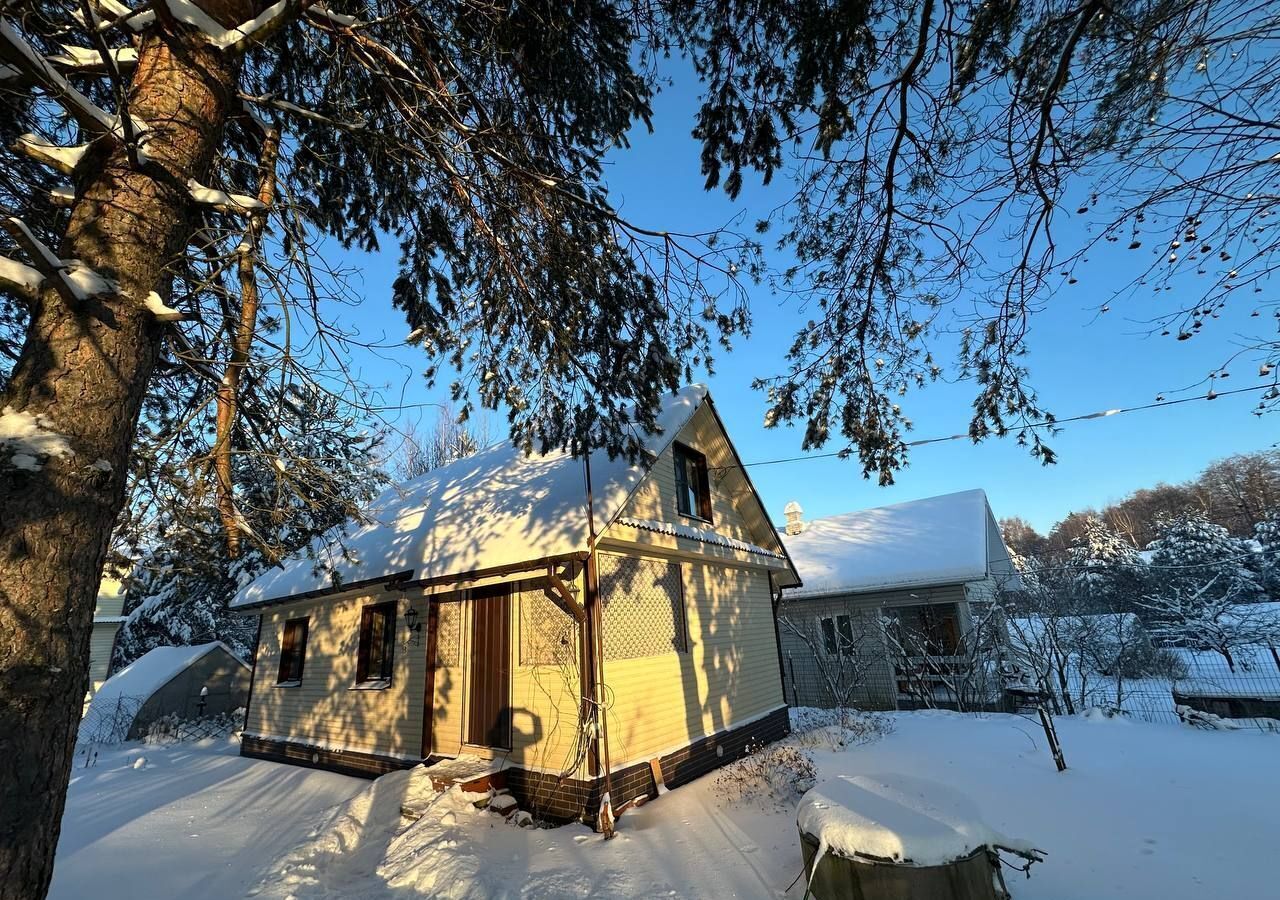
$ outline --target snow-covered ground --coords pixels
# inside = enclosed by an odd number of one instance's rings
[[[53,897],[232,897],[248,891],[262,898],[525,897],[780,897],[801,872],[793,808],[730,800],[711,775],[622,816],[617,839],[605,842],[580,825],[548,830],[517,827],[492,814],[477,811],[457,792],[438,797],[423,820],[404,828],[399,814],[403,800],[422,789],[421,778],[402,772],[371,783],[231,756],[235,750],[222,745],[162,750],[138,748],[106,754],[93,769],[79,770],[71,790],[53,885]],[[821,778],[847,774],[883,778],[916,775],[967,793],[991,828],[1029,841],[1049,854],[1028,881],[1011,872],[1010,885],[1017,899],[1262,897],[1273,893],[1273,837],[1280,832],[1280,768],[1275,766],[1280,737],[1256,732],[1201,732],[1188,727],[1080,717],[1057,720],[1069,771],[1056,773],[1037,725],[1013,716],[972,717],[940,711],[891,715],[894,732],[873,743],[834,752],[822,745],[811,748]],[[131,767],[140,754],[149,762],[139,770]],[[800,897],[802,884],[785,895]]]
[[[64,815],[50,897],[66,900],[144,900],[181,897],[185,900],[219,900],[243,896],[274,863],[301,840],[317,816],[368,787],[368,782],[330,773],[239,758],[237,743],[230,739],[161,748],[132,743],[101,751],[94,766],[85,768],[83,756],[77,756]]]

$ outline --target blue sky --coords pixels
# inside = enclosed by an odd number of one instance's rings
[[[888,489],[863,479],[855,460],[819,459],[750,468],[752,478],[777,520],[786,501],[797,499],[811,518],[974,487],[985,488],[996,516],[1021,515],[1042,531],[1070,511],[1115,501],[1136,488],[1193,477],[1212,458],[1272,447],[1280,437],[1280,418],[1249,414],[1259,395],[1251,393],[1072,424],[1049,441],[1060,461],[1045,468],[1011,440],[953,441],[914,449],[908,466]],[[1059,417],[1152,402],[1162,392],[1172,398],[1222,365],[1242,335],[1269,325],[1248,317],[1247,298],[1190,342],[1145,335],[1144,319],[1176,302],[1176,293],[1154,301],[1144,296],[1116,303],[1104,317],[1095,310],[1136,274],[1139,260],[1114,247],[1112,253],[1098,253],[1075,286],[1062,286],[1032,323],[1030,368],[1042,404]],[[696,101],[688,87],[664,92],[657,98],[654,135],[636,131],[630,149],[612,154],[606,180],[625,216],[641,225],[687,231],[719,226],[745,208],[749,224],[785,199],[788,187],[781,181],[766,189],[751,181],[737,203],[703,190],[696,143],[689,137]],[[752,292],[753,335],[717,357],[716,376],[706,380],[744,463],[800,455],[800,430],[763,428],[764,398],[749,387],[753,377],[782,371],[784,353],[801,318],[793,300],[782,300],[763,285]],[[915,424],[914,439],[954,434],[966,431],[974,386],[939,382],[909,396],[902,405]],[[379,256],[350,258],[361,270],[366,301],[358,310],[361,332],[398,340],[407,329],[388,301],[397,258],[393,248]],[[422,352],[407,346],[381,358],[362,354],[356,362],[366,380],[405,386],[405,403],[442,400],[443,392],[427,393],[420,375],[424,362]],[[1244,359],[1231,366],[1231,378],[1218,383],[1219,391],[1259,384],[1256,360]],[[403,412],[403,420],[430,419],[431,412]],[[1064,237],[1080,236],[1079,225],[1067,221]]]

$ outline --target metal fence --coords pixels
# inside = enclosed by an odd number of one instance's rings
[[[856,686],[833,684],[832,665],[806,649],[786,649],[782,660],[787,701],[794,707],[839,707],[842,695],[850,707],[866,710],[948,709],[963,712],[1021,712],[1037,701],[1056,714],[1079,714],[1094,710],[1150,722],[1185,723],[1204,728],[1280,732],[1280,654],[1266,645],[1238,649],[1229,661],[1218,652],[1181,648],[1158,648],[1159,664],[1134,670],[1102,671],[1083,662],[1078,654],[1068,653],[1061,658],[1030,667],[1003,648],[983,660],[939,657],[928,661],[886,658],[881,666],[859,666]]]

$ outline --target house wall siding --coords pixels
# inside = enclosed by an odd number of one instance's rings
[[[91,634],[90,647],[89,675],[91,690],[96,691],[107,678],[116,635],[120,627],[120,623],[104,623],[100,622],[93,625]]]
[[[918,605],[926,603],[956,603],[959,610],[959,625],[962,633],[968,629],[969,615],[965,584],[954,584],[921,588],[846,594],[810,599],[784,600],[779,612],[779,627],[787,701],[794,706],[831,707],[833,700],[813,651],[807,642],[795,633],[797,629],[813,638],[818,645],[818,654],[826,653],[820,642],[818,619],[840,615],[853,616],[855,632],[864,628],[867,638],[859,647],[867,668],[865,683],[853,693],[853,702],[859,708],[876,710],[897,709],[897,692],[891,657],[879,624],[881,610],[894,607]]]
[[[676,441],[703,453],[708,459],[713,530],[734,539],[759,543],[763,536],[753,536],[743,506],[747,503],[756,504],[749,486],[733,464],[733,454],[727,439],[709,408],[703,405],[676,436]],[[624,508],[622,516],[639,519],[688,524],[705,528],[700,519],[682,515],[678,512],[674,452],[670,445],[661,455],[646,478],[637,488]]]
[[[261,635],[246,730],[249,734],[279,738],[313,746],[395,756],[420,756],[427,640],[412,641],[405,627],[405,614],[412,603],[422,623],[426,621],[425,597],[397,597],[382,590],[351,597],[329,597],[271,607],[263,612]],[[388,688],[376,690],[354,689],[362,607],[390,600],[397,602],[392,680]],[[283,628],[286,620],[303,616],[310,618],[303,677],[298,687],[277,686]]]
[[[604,681],[611,699],[608,722],[612,766],[618,767],[657,757],[785,705],[781,687],[768,575],[765,569],[679,560],[684,589],[684,608],[689,647],[687,652],[673,652],[631,659],[605,659]]]

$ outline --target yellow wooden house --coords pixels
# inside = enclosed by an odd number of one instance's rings
[[[386,492],[369,510],[366,520],[313,545],[311,555],[267,574],[238,594],[233,606],[260,619],[242,754],[368,775],[425,763],[442,773],[486,771],[538,817],[603,824],[615,811],[739,757],[747,747],[784,736],[788,730],[774,613],[781,589],[799,580],[705,388],[693,385],[669,397],[660,416],[661,433],[642,435],[647,451],[635,464],[599,452],[580,459],[563,453],[527,456],[501,443]]]

